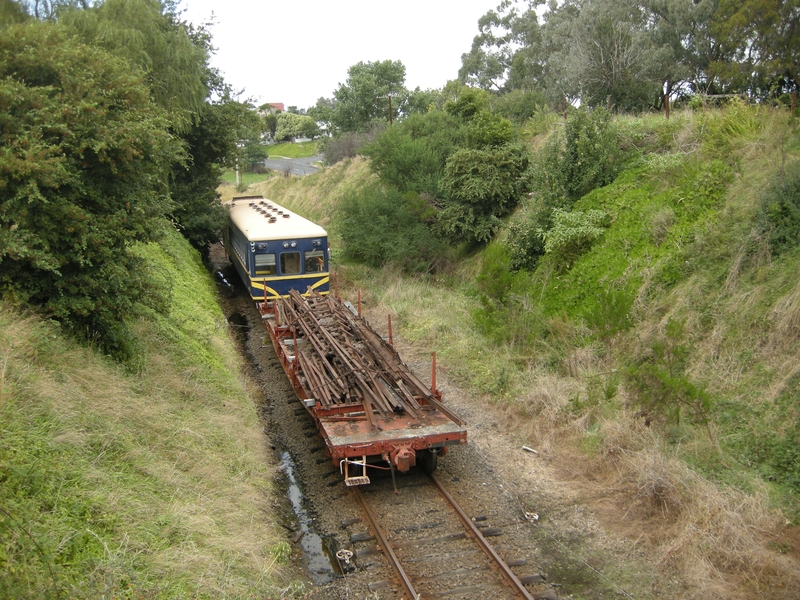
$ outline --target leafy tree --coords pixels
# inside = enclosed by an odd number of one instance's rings
[[[195,27],[181,21],[175,3],[169,0],[105,0],[88,9],[59,10],[59,22],[74,31],[87,43],[101,47],[127,61],[149,86],[153,100],[168,112],[170,129],[181,137],[190,158],[188,163],[171,164],[170,191],[175,207],[172,217],[183,233],[197,249],[205,254],[209,242],[217,241],[224,222],[222,210],[216,190],[222,167],[232,162],[238,138],[255,139],[254,151],[259,155],[261,127],[253,118],[247,131],[253,131],[252,135],[246,136],[234,116],[244,114],[236,108],[222,79],[208,64],[212,49],[210,35],[204,27]],[[232,108],[228,110],[208,104],[206,100],[211,90]]]
[[[566,57],[567,84],[573,95],[580,96],[583,103],[592,106],[608,106],[624,110],[641,109],[651,105],[660,94],[660,86],[653,81],[652,49],[646,26],[646,16],[637,3],[614,0],[592,0],[579,3],[581,11],[573,21],[570,34],[569,53]]]
[[[422,90],[418,87],[409,93],[406,101],[403,107],[404,113],[408,115],[419,113],[425,113],[435,109],[440,108],[441,102],[441,94],[436,90]]]
[[[543,68],[540,58],[541,34],[536,8],[540,5],[545,4],[543,0],[522,3],[524,7],[521,11],[517,2],[507,1],[501,3],[496,10],[489,11],[478,20],[479,33],[474,39],[469,53],[462,54],[462,66],[459,72],[459,79],[462,83],[497,92],[512,89],[532,89],[541,79]]]
[[[333,128],[332,124],[334,119],[335,100],[322,97],[320,97],[315,105],[315,106],[309,108],[307,114],[314,119],[317,123],[322,125],[329,132],[331,132]]]
[[[12,0],[0,0],[0,27],[10,24],[23,22],[29,18],[29,16],[24,7],[19,3]]]
[[[234,133],[240,120],[236,102],[220,102],[213,104],[205,104],[189,130],[184,134],[183,139],[190,151],[190,155],[184,163],[172,169],[170,190],[175,204],[172,216],[182,233],[197,250],[207,257],[209,242],[219,240],[226,217],[216,189],[225,166],[236,151],[236,138]]]
[[[453,153],[447,160],[442,185],[442,194],[444,198],[444,207],[438,218],[438,227],[445,236],[454,241],[489,242],[500,226],[502,217],[510,213],[517,204],[527,185],[523,176],[528,166],[528,153],[520,146],[508,144],[497,148],[479,149],[461,149]]]
[[[155,102],[170,112],[172,129],[184,133],[191,125],[192,119],[201,111],[208,94],[212,74],[208,66],[211,49],[209,35],[202,29],[196,30],[181,21],[172,2],[163,3],[158,0],[105,0],[92,9],[63,11],[59,19],[61,23],[74,29],[86,43],[99,46],[117,56],[126,60],[144,76]]]
[[[277,115],[278,114],[270,113],[264,116],[264,122],[265,132],[268,132],[273,141],[275,140],[275,136],[277,132],[277,126],[278,122]]]
[[[399,61],[386,60],[377,62],[360,62],[349,68],[347,82],[341,85],[334,93],[335,105],[332,116],[332,122],[335,127],[344,132],[356,131],[361,132],[367,131],[375,121],[388,121],[397,119],[409,94],[404,86],[405,78],[405,66]]]
[[[410,191],[427,194],[434,197],[437,193],[447,158],[464,143],[465,130],[458,120],[443,111],[435,110],[424,114],[413,114],[403,121],[386,130],[374,141],[363,148],[362,153],[371,158],[371,167],[383,182],[392,186],[403,192]]]
[[[158,301],[140,260],[130,251],[133,243],[156,239],[171,207],[166,186],[169,167],[181,159],[180,147],[168,132],[168,116],[150,100],[150,91],[125,62],[100,49],[87,47],[52,24],[33,23],[0,28],[0,186],[3,198],[0,208],[0,290],[42,307],[48,313],[87,337],[97,335],[107,349],[123,357],[129,349],[122,317],[131,313],[138,301]]]
[[[712,91],[713,81],[709,76],[709,68],[712,61],[721,59],[721,47],[712,34],[712,19],[720,0],[647,0],[641,4],[647,10],[649,28],[653,50],[652,60],[654,76],[664,86],[664,93],[670,95],[677,92],[683,95],[703,91],[707,92]]]
[[[729,81],[748,81],[751,88],[777,83],[778,91],[800,88],[800,10],[795,0],[719,0],[719,8],[713,16],[713,30],[716,36],[733,55],[733,62],[716,61],[713,67],[713,73]]]
[[[309,116],[286,112],[277,115],[277,124],[275,136],[276,141],[288,140],[297,137],[313,137],[319,134],[319,128],[313,118]]]

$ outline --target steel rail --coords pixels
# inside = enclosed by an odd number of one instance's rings
[[[484,552],[500,569],[502,574],[519,595],[527,600],[535,600],[524,587],[520,580],[513,573],[503,559],[499,556],[491,545],[486,540],[483,535],[455,500],[443,486],[433,473],[429,473],[430,477],[436,485],[440,492],[454,509],[465,527],[469,530]]]
[[[390,563],[402,585],[412,600],[418,600],[419,596],[415,590],[411,581],[400,563],[383,531],[379,525],[377,518],[370,508],[362,493],[358,487],[352,487],[351,490],[367,516],[371,526]]]

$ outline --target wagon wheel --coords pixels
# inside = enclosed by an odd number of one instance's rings
[[[419,463],[423,470],[428,473],[432,473],[436,470],[438,463],[438,456],[439,454],[438,449],[424,449],[419,456]]]

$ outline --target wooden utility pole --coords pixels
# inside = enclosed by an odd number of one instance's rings
[[[378,98],[386,98],[388,99],[389,121],[390,126],[391,126],[393,122],[392,105],[392,95],[390,94],[385,95],[387,96],[382,96]]]

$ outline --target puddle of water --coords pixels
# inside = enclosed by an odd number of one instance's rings
[[[303,495],[297,482],[294,463],[289,453],[284,451],[280,453],[281,461],[281,469],[286,475],[288,481],[287,494],[295,514],[302,537],[300,543],[307,568],[314,583],[320,585],[328,583],[334,579],[338,570],[338,563],[335,558],[335,550],[333,542],[324,539],[312,530],[311,525],[313,520],[309,515],[303,504]]]

